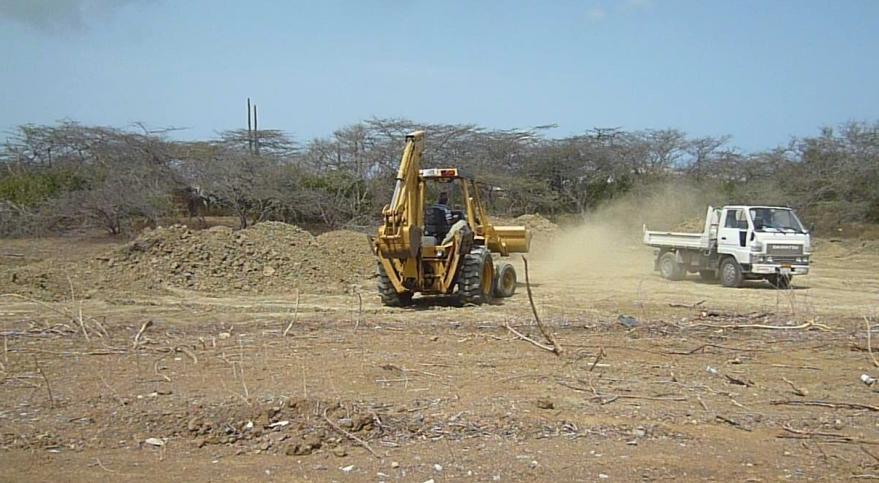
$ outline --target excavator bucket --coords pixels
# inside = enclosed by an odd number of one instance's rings
[[[530,250],[531,234],[524,226],[493,226],[494,236],[489,236],[486,241],[489,249],[494,252],[506,255],[510,253],[526,253]]]

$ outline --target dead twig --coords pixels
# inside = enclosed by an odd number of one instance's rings
[[[173,348],[174,353],[175,352],[181,352],[188,356],[191,360],[192,360],[193,364],[198,364],[198,359],[194,353],[189,349],[185,347],[181,346],[178,346]]]
[[[816,437],[827,438],[821,441],[827,443],[860,444],[875,445],[879,445],[879,440],[869,440],[850,436],[840,433],[831,433],[825,432],[797,430],[786,424],[782,426],[782,430],[797,436],[790,436],[783,434],[776,436],[780,438],[811,439]],[[861,446],[862,451],[874,458],[877,457]]]
[[[710,412],[709,408],[708,407],[704,401],[703,401],[699,395],[697,395],[696,398],[699,403],[704,410],[708,412]]]
[[[664,401],[686,401],[690,400],[687,397],[683,396],[667,395],[669,396],[652,396],[630,395],[616,395],[613,397],[624,399],[637,399],[641,400]]]
[[[864,319],[866,326],[866,336],[867,352],[868,352],[872,362],[875,367],[879,367],[879,361],[873,353],[871,345],[871,325],[869,319],[864,315]]]
[[[527,293],[530,305],[537,325],[544,338],[551,343],[553,352],[558,356],[562,355],[563,350],[561,346],[552,334],[543,324],[540,319],[535,305],[533,300],[533,296],[530,284],[530,280],[527,257],[522,256],[524,267]]]
[[[727,374],[723,374],[724,378],[730,383],[747,387],[755,386],[753,382],[747,379],[742,379],[731,376]]]
[[[510,326],[508,322],[504,325],[508,330],[521,339],[526,341],[542,349],[550,352],[557,353],[555,347],[548,346],[534,340],[517,331]]]
[[[170,377],[166,375],[160,373],[160,369],[159,365],[163,359],[164,359],[165,355],[162,356],[154,362],[153,370],[154,368],[154,373],[156,376],[161,378],[167,382],[172,382]]]
[[[693,349],[688,351],[669,351],[663,352],[664,354],[675,355],[692,355],[696,353],[704,353],[706,348],[715,348],[733,351],[752,352],[756,352],[761,351],[761,349],[732,347],[715,344],[703,344]]]
[[[808,395],[808,391],[795,385],[793,382],[782,376],[782,380],[790,386],[795,394],[799,396],[804,397]]]
[[[872,458],[878,463],[879,463],[879,456],[878,456],[871,452],[865,447],[860,445],[860,449],[866,454]]]
[[[342,428],[330,420],[330,419],[327,415],[329,408],[326,408],[323,412],[323,418],[331,428],[355,442],[365,449],[375,457],[380,459],[380,457],[370,446],[366,441],[356,436]]]
[[[807,370],[822,370],[821,368],[813,366],[796,365],[782,364],[771,364],[771,367],[785,368],[789,368]]]
[[[753,329],[776,330],[803,330],[814,329],[824,331],[831,331],[831,328],[824,324],[818,323],[813,321],[809,321],[799,325],[793,326],[780,326],[760,324],[708,324],[702,323],[692,324],[691,327],[704,327],[718,329]]]
[[[361,322],[363,305],[362,296],[358,289],[355,293],[358,299],[358,309],[357,316],[354,328],[355,332],[357,330]]]
[[[116,471],[108,468],[103,464],[99,458],[95,458],[96,464],[103,470],[110,473],[116,473]]]
[[[301,294],[299,289],[297,289],[296,294],[296,302],[293,316],[291,320],[286,328],[283,333],[283,337],[287,337],[288,334],[292,328],[297,318],[299,309],[300,299]]]
[[[50,407],[54,408],[54,399],[50,384],[48,379],[41,367],[36,356],[32,356],[37,371],[40,375],[45,383],[48,396],[50,404]]]
[[[857,403],[814,400],[808,400],[804,401],[798,400],[772,400],[769,404],[776,405],[795,405],[808,406],[825,407],[837,409],[861,409],[879,412],[879,406]]]
[[[734,427],[748,432],[753,430],[744,426],[738,422],[720,415],[715,415],[715,418],[720,421],[727,423]]]
[[[50,311],[63,316],[80,325],[80,320],[83,320],[81,312],[78,321],[77,315],[74,314],[65,310],[54,307],[44,302],[16,293],[7,293],[3,294],[0,294],[0,297],[15,297],[38,305]]]
[[[138,346],[141,338],[147,329],[148,329],[154,324],[152,320],[148,320],[144,322],[136,334],[133,340],[133,347],[135,350]]]
[[[83,334],[83,335],[87,342],[91,340],[90,339],[83,317],[82,309],[82,305],[80,302],[78,309],[77,317],[73,317],[79,325]],[[75,295],[74,287],[72,281],[68,275],[67,280],[70,287],[71,300],[75,309],[77,306],[77,301]]]
[[[668,305],[669,307],[680,308],[689,308],[691,309],[696,308],[700,306],[706,302],[706,300],[701,300],[693,304],[670,303]]]
[[[588,382],[591,387],[587,388],[574,385],[562,380],[555,381],[558,385],[580,392],[585,392],[593,394],[592,400],[598,400],[600,404],[605,405],[620,399],[629,399],[659,401],[688,401],[688,398],[684,396],[670,395],[648,396],[641,395],[621,394],[611,395],[599,393],[590,379]],[[587,381],[580,380],[581,383],[586,383]]]
[[[589,369],[589,372],[592,372],[599,362],[606,354],[603,347],[600,347],[595,359]]]

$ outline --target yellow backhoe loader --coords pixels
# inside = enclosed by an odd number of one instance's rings
[[[420,169],[424,142],[424,131],[417,131],[407,135],[391,202],[382,211],[384,222],[374,240],[374,251],[378,259],[378,291],[383,304],[390,306],[410,306],[414,294],[442,296],[457,296],[462,303],[481,304],[489,302],[496,297],[509,297],[516,291],[516,272],[511,264],[494,260],[496,256],[507,256],[511,253],[529,251],[531,235],[524,226],[493,226],[480,199],[479,186],[473,179],[466,177],[456,168]],[[434,184],[442,190],[438,202],[430,207],[426,203],[427,196]],[[463,202],[457,211],[449,206],[448,194],[453,189]]]

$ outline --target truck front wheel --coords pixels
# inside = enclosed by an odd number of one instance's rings
[[[726,287],[736,288],[741,287],[744,277],[740,266],[734,258],[730,257],[726,257],[721,261],[720,268],[720,279],[723,286]]]
[[[682,265],[677,262],[676,254],[673,252],[666,252],[659,258],[659,268],[661,276],[666,279],[674,281],[678,281],[683,279],[686,272]]]

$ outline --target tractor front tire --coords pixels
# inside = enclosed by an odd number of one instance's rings
[[[514,267],[510,264],[506,262],[500,262],[495,267],[494,290],[494,296],[497,298],[507,298],[512,296],[515,292],[517,284],[517,276]]]
[[[464,258],[458,280],[458,286],[460,298],[463,303],[479,305],[491,302],[494,294],[494,266],[490,251],[481,245],[473,248]]]
[[[379,261],[377,270],[378,272],[378,279],[377,286],[379,295],[383,305],[393,307],[404,307],[412,304],[413,292],[408,292],[398,293],[389,278],[382,264]]]

